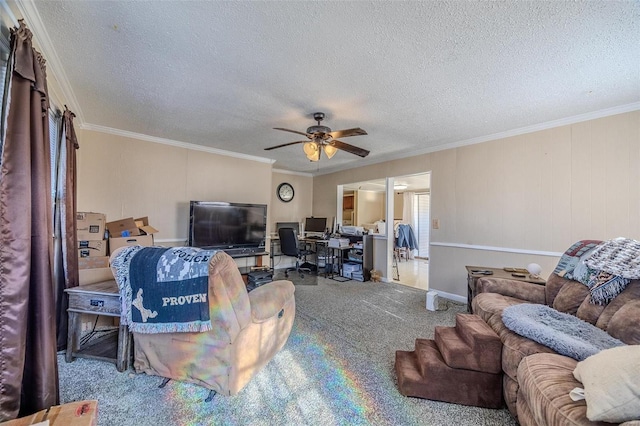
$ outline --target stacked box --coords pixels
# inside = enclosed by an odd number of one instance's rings
[[[86,270],[103,269],[103,275],[107,275],[107,269],[109,273],[109,258],[107,255],[107,245],[108,241],[105,239],[106,219],[106,215],[102,213],[86,212],[78,212],[76,216],[77,247],[78,251],[78,267],[81,272],[80,284],[88,284],[84,280],[84,275],[82,271]]]
[[[154,242],[153,235],[159,231],[149,224],[148,216],[136,219],[131,217],[107,223],[106,226],[109,236],[109,243],[110,253],[121,247],[138,245],[143,246],[152,246]]]
[[[99,241],[104,239],[106,220],[106,215],[101,213],[85,212],[77,212],[76,217],[76,221],[77,241]]]
[[[108,240],[104,239],[105,240],[97,240],[93,241],[87,240],[78,240],[78,258],[93,257],[99,257],[107,255],[107,248]]]
[[[362,275],[362,264],[348,262],[343,264],[343,269],[342,276],[348,278],[353,279],[357,279],[358,276]]]
[[[340,248],[349,247],[350,243],[350,242],[348,238],[330,238],[329,240],[328,247],[336,248]]]

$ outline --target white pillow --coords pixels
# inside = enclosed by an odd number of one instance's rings
[[[574,377],[583,384],[587,408],[587,418],[592,421],[600,421],[616,423],[640,419],[640,345],[628,345],[604,350],[578,363],[573,373]]]

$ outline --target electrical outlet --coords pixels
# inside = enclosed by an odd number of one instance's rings
[[[439,219],[435,218],[433,219],[432,220],[432,228],[435,229],[439,229],[440,227],[440,223]]]

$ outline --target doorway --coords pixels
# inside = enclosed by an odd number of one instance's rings
[[[394,207],[393,228],[394,229],[392,259],[392,273],[390,278],[395,282],[423,290],[428,290],[430,225],[430,172],[419,174],[393,177],[393,203]]]
[[[374,233],[374,267],[382,272],[384,277],[389,281],[424,290],[428,289],[429,264],[431,172],[426,172],[412,175],[384,178],[339,185],[337,187],[337,202],[336,223],[342,230],[346,227],[355,227],[363,232]],[[414,250],[396,250],[396,224],[409,224],[415,240]]]

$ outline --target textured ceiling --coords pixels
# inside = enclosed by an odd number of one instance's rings
[[[276,160],[274,168],[319,174],[453,146],[467,140],[618,107],[640,105],[640,3],[636,1],[479,2],[469,1],[388,2],[384,1],[331,2],[123,1],[40,1],[33,3],[48,37],[62,70],[53,69],[72,90],[81,124],[89,128],[100,126]],[[341,151],[333,159],[311,164],[305,157],[300,144],[266,152],[266,147],[304,139],[300,136],[271,129],[278,126],[303,131],[312,124],[315,110],[328,114],[323,124],[336,130],[360,126],[369,134],[342,140],[372,151],[366,159]]]

